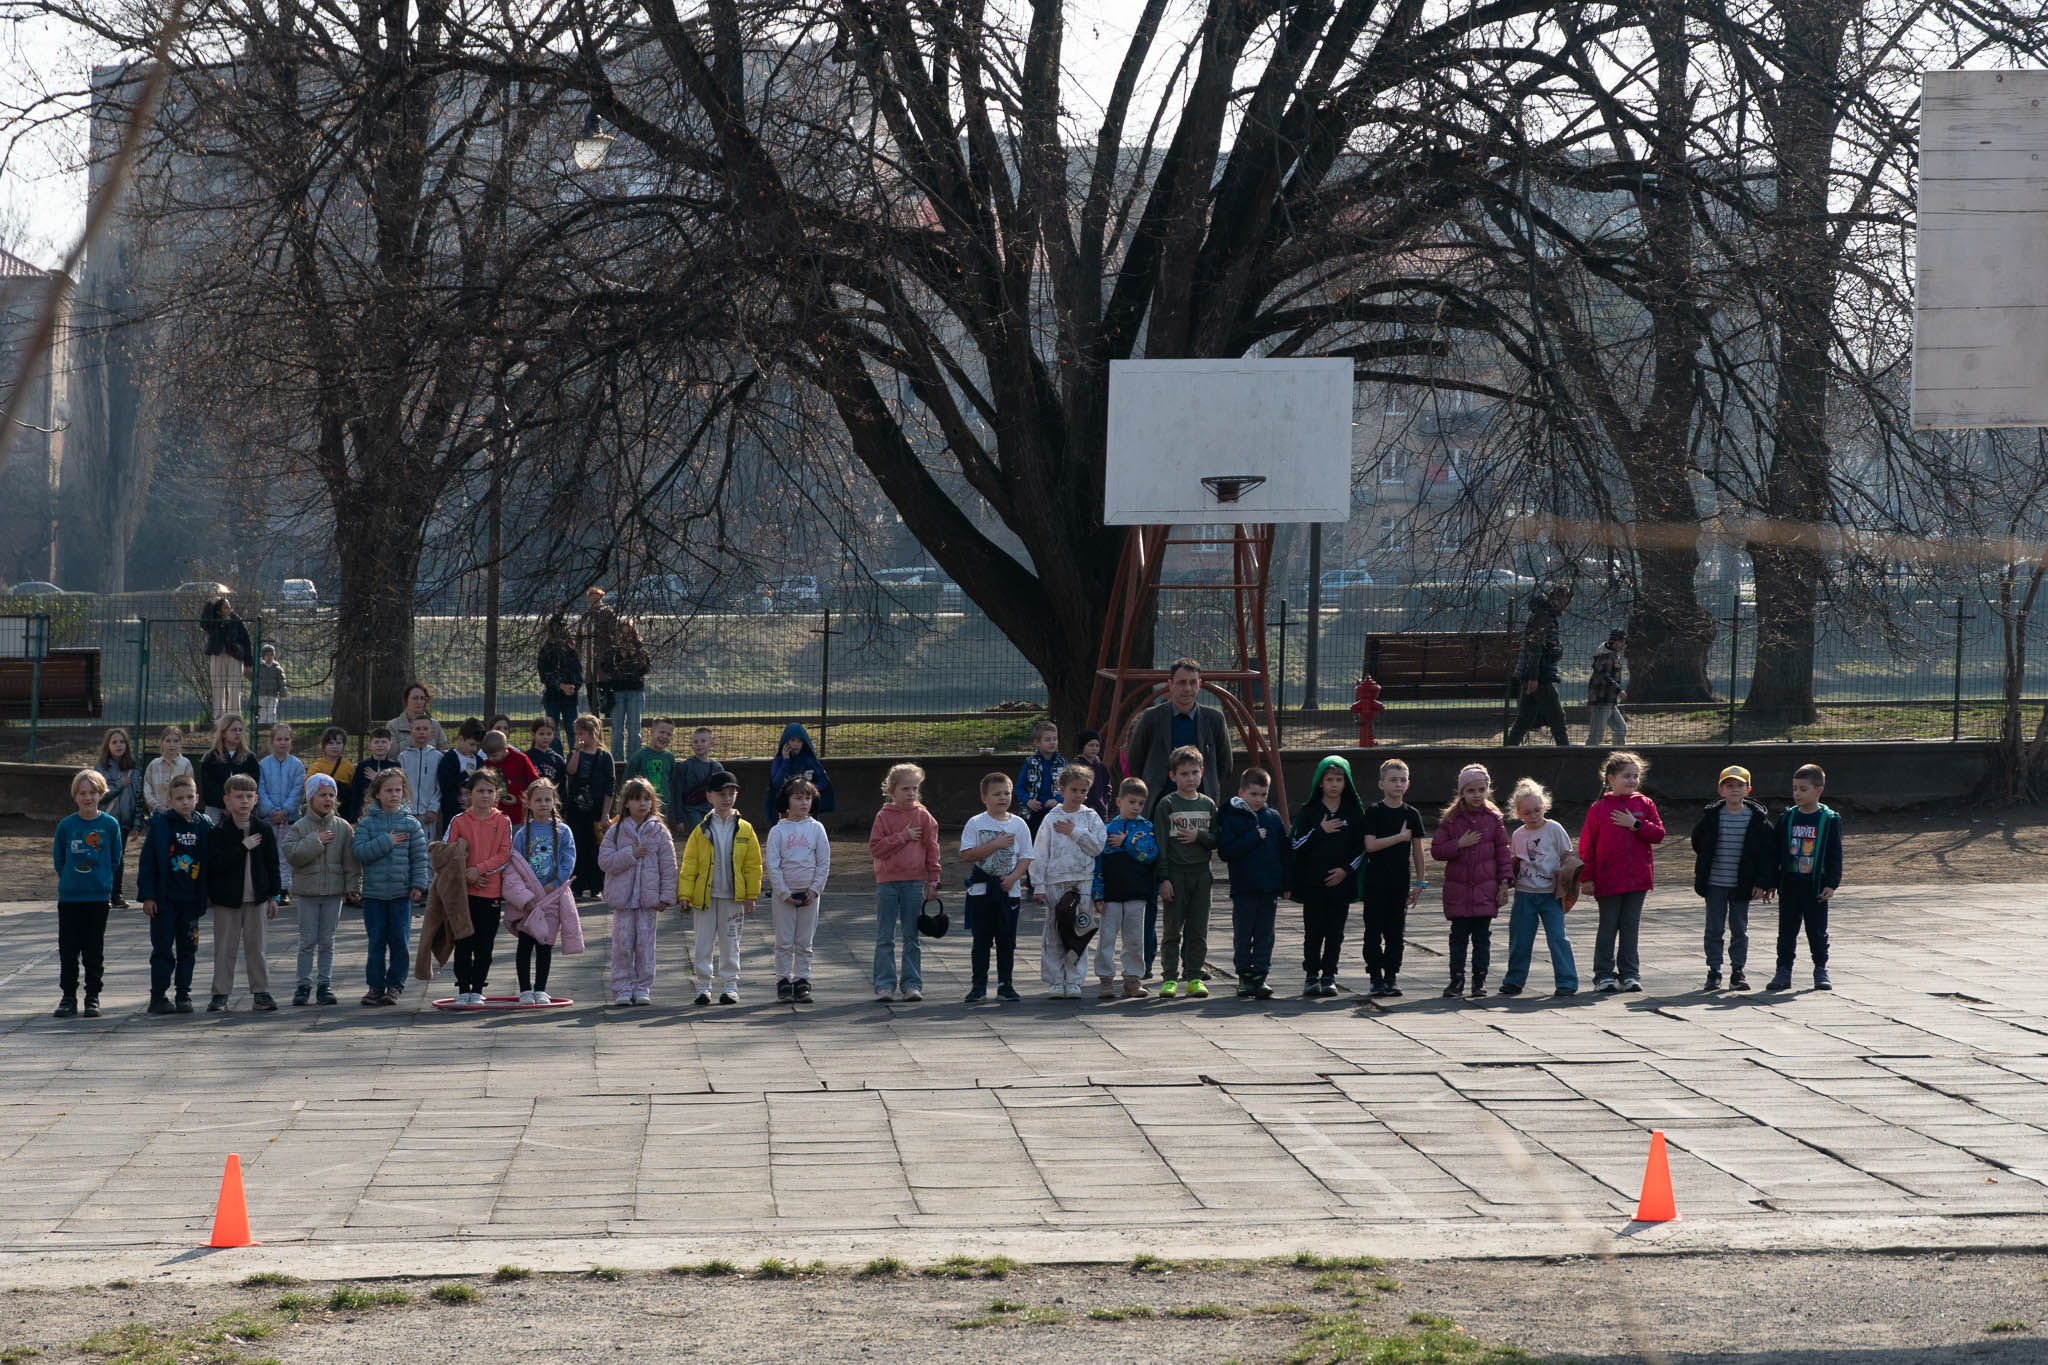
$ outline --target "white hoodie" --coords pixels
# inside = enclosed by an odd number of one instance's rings
[[[1101,815],[1084,806],[1071,813],[1057,806],[1046,812],[1035,837],[1031,870],[1034,882],[1042,886],[1054,884],[1092,883],[1095,871],[1095,861],[1106,845],[1106,830]],[[1061,834],[1054,829],[1055,822],[1072,821],[1072,833]]]

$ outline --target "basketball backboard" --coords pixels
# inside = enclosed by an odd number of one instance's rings
[[[1928,71],[1923,79],[1913,377],[1913,423],[1918,428],[2048,427],[2048,71]]]
[[[1347,521],[1350,511],[1354,363],[1345,357],[1308,359],[1148,360],[1115,361],[1111,364],[1104,521],[1113,525],[1149,525]]]

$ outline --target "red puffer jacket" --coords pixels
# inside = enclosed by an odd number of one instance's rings
[[[1579,855],[1584,865],[1581,876],[1596,896],[1609,896],[1653,889],[1654,880],[1653,846],[1665,839],[1666,830],[1654,802],[1637,792],[1625,798],[1609,793],[1598,799],[1587,813],[1578,842]],[[1614,813],[1623,809],[1633,814],[1639,822],[1633,830],[1614,823]]]
[[[1444,863],[1442,899],[1446,918],[1498,916],[1498,888],[1513,877],[1512,845],[1501,814],[1485,807],[1475,811],[1461,806],[1441,821],[1432,839],[1431,852],[1435,861]],[[1480,840],[1461,850],[1457,842],[1467,830],[1479,832]]]

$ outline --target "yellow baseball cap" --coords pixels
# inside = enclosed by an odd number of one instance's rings
[[[1717,785],[1733,780],[1739,781],[1745,785],[1753,785],[1749,770],[1739,765],[1732,765],[1721,770]]]

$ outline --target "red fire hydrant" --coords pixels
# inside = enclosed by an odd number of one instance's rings
[[[1368,675],[1359,682],[1355,689],[1355,700],[1350,709],[1357,718],[1359,731],[1358,740],[1359,747],[1371,747],[1375,746],[1374,718],[1386,708],[1378,699],[1382,687]]]

